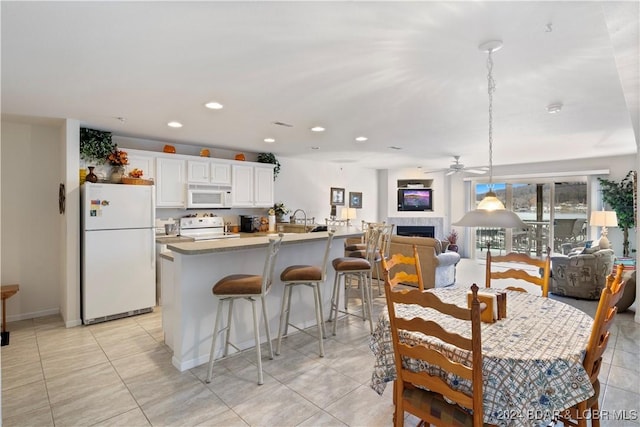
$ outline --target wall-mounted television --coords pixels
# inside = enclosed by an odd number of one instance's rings
[[[426,188],[417,188],[411,189],[405,188],[407,189],[398,189],[398,211],[433,211],[433,204],[432,189]]]

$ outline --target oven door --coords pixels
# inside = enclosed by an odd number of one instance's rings
[[[190,188],[187,191],[187,208],[226,208],[231,207],[231,190],[196,189]]]

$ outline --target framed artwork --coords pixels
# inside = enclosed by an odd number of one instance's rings
[[[360,192],[350,192],[349,195],[349,208],[362,208],[362,193]]]
[[[345,203],[345,190],[346,189],[342,188],[331,187],[330,192],[330,204],[333,206],[343,206]]]

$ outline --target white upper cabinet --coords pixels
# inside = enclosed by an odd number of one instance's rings
[[[232,207],[254,207],[254,189],[253,166],[245,165],[232,165]]]
[[[186,160],[180,159],[156,157],[156,207],[167,207],[186,208]]]
[[[254,189],[254,206],[259,207],[272,207],[274,204],[274,170],[273,166],[268,166],[264,167],[258,166],[254,166],[254,178],[255,182]]]
[[[227,163],[218,162],[210,160],[190,160],[186,163],[188,164],[188,183],[204,184],[227,185],[231,185],[231,165]]]
[[[235,163],[232,167],[232,207],[272,207],[274,202],[273,165],[258,166],[249,164],[237,165]]]
[[[128,149],[124,149],[128,154],[129,163],[126,168],[126,173],[130,172],[134,169],[138,169],[143,171],[142,179],[155,179],[155,156],[147,151]]]
[[[231,185],[231,165],[227,163],[220,163],[212,160],[210,167],[210,181],[212,184],[225,185]]]

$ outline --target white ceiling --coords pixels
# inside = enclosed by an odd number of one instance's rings
[[[88,127],[111,131],[116,135],[223,148],[237,151],[272,152],[281,156],[360,164],[373,168],[422,167],[426,170],[446,168],[457,154],[466,166],[479,167],[488,163],[488,106],[486,56],[477,46],[488,39],[502,39],[505,47],[494,55],[494,161],[496,165],[629,154],[637,152],[639,90],[638,61],[639,2],[482,2],[98,2],[1,2],[2,112],[4,117],[75,118]],[[207,110],[202,105],[213,99],[225,104],[222,111]],[[544,108],[551,103],[564,104],[560,114],[549,115]],[[184,123],[183,129],[172,129],[165,126],[172,119]],[[316,123],[328,128],[323,134],[308,131]],[[365,144],[353,141],[360,134],[370,138]],[[275,144],[264,143],[266,137],[276,138]],[[277,121],[288,123],[291,127],[273,125]]]

